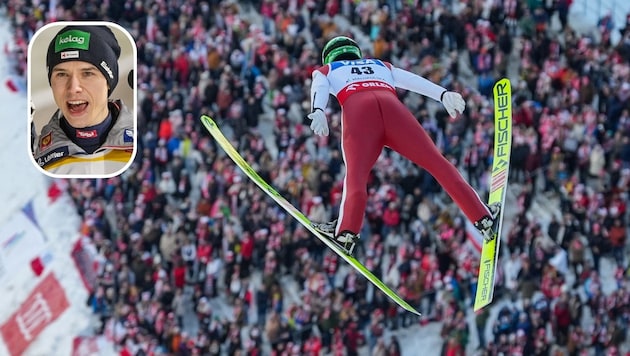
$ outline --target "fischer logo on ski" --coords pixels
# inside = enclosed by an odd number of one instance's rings
[[[495,109],[494,114],[494,153],[490,180],[488,204],[500,202],[501,206],[498,225],[492,239],[483,242],[480,260],[474,309],[476,311],[490,304],[493,297],[498,256],[500,251],[501,233],[509,172],[512,141],[512,109],[511,86],[509,80],[504,78],[495,83],[493,90],[493,96]]]

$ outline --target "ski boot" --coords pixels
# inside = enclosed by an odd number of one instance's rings
[[[317,231],[321,233],[334,243],[348,255],[352,255],[355,247],[359,239],[359,235],[348,231],[341,232],[339,235],[335,236],[335,231],[337,223],[337,219],[330,222],[320,223],[310,223]]]
[[[337,223],[337,219],[334,220],[329,222],[319,223],[317,223],[311,222],[311,226],[321,233],[326,236],[330,239],[334,238],[335,231]]]
[[[359,240],[360,236],[349,231],[344,231],[340,233],[340,234],[330,240],[333,242],[347,254],[351,256],[353,255],[354,248]]]
[[[495,203],[488,205],[491,216],[485,216],[473,224],[479,230],[483,236],[485,241],[488,242],[495,238],[495,236],[498,232],[499,217],[501,209],[500,203]]]

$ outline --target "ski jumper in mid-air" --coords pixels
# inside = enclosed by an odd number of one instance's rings
[[[335,96],[342,108],[341,128],[342,132],[341,147],[346,169],[339,217],[331,222],[313,223],[314,227],[327,236],[348,253],[352,254],[359,237],[367,202],[367,186],[369,174],[384,147],[388,147],[414,162],[432,175],[486,239],[492,239],[500,205],[487,206],[469,184],[463,178],[455,166],[444,157],[418,121],[398,98],[395,88],[401,88],[426,96],[442,103],[450,116],[454,118],[465,109],[465,102],[460,94],[446,89],[418,75],[395,67],[391,64],[377,59],[363,59],[360,49],[355,40],[340,35],[328,41],[322,52],[323,66],[312,73],[311,100],[312,111],[308,116],[312,121],[310,127],[316,135],[328,135],[329,131],[325,112],[330,94]]]

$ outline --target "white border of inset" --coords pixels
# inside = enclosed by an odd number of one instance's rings
[[[29,43],[27,57],[27,118],[26,122],[27,132],[27,147],[30,160],[39,171],[48,176],[55,178],[108,178],[120,175],[131,166],[136,157],[138,141],[137,82],[137,48],[135,40],[127,30],[116,23],[104,21],[60,21],[47,24],[38,29]],[[49,43],[61,28],[69,25],[86,26],[107,26],[112,30],[121,47],[121,55],[119,61],[119,82],[109,98],[121,99],[132,112],[134,132],[133,152],[130,159],[124,167],[113,173],[101,175],[93,174],[57,174],[44,170],[35,160],[31,143],[32,133],[31,125],[34,121],[39,127],[35,128],[35,134],[37,138],[42,126],[47,123],[57,109],[51,94],[47,76],[40,74],[45,73],[46,63],[46,54]],[[33,95],[33,91],[41,90],[44,83],[47,90],[48,99],[42,99],[38,97],[39,92]],[[133,70],[133,81],[131,89],[128,84],[129,70]],[[125,52],[131,50],[131,59],[125,57]],[[32,68],[37,67],[36,78],[33,77]],[[44,121],[43,125],[39,121],[41,116]],[[33,47],[37,53],[33,57]],[[127,102],[128,97],[133,103]],[[36,114],[38,120],[34,120]]]

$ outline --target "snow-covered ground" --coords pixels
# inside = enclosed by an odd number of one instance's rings
[[[10,92],[5,83],[10,68],[4,55],[0,59],[0,78],[3,78],[0,88],[0,104],[3,127],[0,131],[0,159],[3,163],[4,174],[0,177],[0,227],[4,228],[9,221],[18,214],[25,205],[31,202],[36,219],[44,233],[45,241],[37,246],[32,246],[33,250],[45,252],[53,258],[46,266],[43,274],[39,278],[34,274],[28,259],[25,263],[6,265],[6,278],[0,280],[0,325],[5,323],[10,316],[15,313],[33,290],[49,273],[53,273],[65,292],[65,296],[70,305],[62,315],[40,333],[23,355],[71,355],[73,337],[84,333],[89,325],[91,314],[86,305],[87,293],[70,256],[71,247],[77,236],[79,220],[76,211],[65,197],[50,205],[46,191],[51,180],[37,171],[28,156],[27,135],[27,107],[25,94]],[[0,49],[11,40],[8,20],[0,14]],[[11,355],[4,340],[0,339],[0,355]],[[11,251],[12,257],[22,253],[28,256],[29,251]],[[8,245],[0,245],[0,249],[6,249]]]

